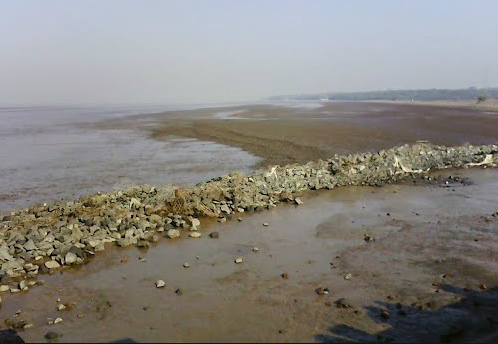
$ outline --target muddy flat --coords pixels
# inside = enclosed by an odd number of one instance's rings
[[[2,315],[12,315],[19,309],[34,327],[20,333],[27,342],[40,342],[47,331],[56,331],[67,342],[108,342],[125,339],[140,342],[170,341],[175,342],[308,342],[392,340],[406,342],[473,339],[492,331],[497,325],[498,225],[496,195],[498,191],[498,171],[493,168],[439,172],[445,180],[451,175],[450,183],[429,183],[419,180],[379,187],[346,187],[328,191],[303,193],[304,204],[282,206],[222,223],[203,223],[201,238],[164,239],[147,250],[109,248],[81,268],[43,277],[45,283],[27,292],[4,296]],[[71,309],[56,310],[59,303],[72,305]],[[48,326],[47,321],[59,317],[64,321]],[[158,278],[166,282],[165,288],[155,288]],[[208,233],[219,232],[219,239],[209,238]],[[234,260],[240,257],[244,261],[237,265]]]
[[[3,330],[7,318],[23,319],[33,327],[17,330],[26,342],[44,342],[46,333],[52,331],[64,342],[359,342],[385,341],[408,342],[489,342],[498,328],[498,197],[498,169],[475,168],[434,172],[431,180],[417,178],[378,187],[343,187],[325,191],[304,192],[301,196],[303,205],[283,204],[270,210],[238,214],[224,223],[202,218],[199,238],[189,238],[185,232],[180,239],[163,238],[148,249],[116,247],[110,243],[86,264],[77,268],[65,268],[55,274],[38,276],[45,282],[24,292],[3,292],[0,313]],[[134,130],[160,142],[174,143],[179,137],[221,144],[212,159],[202,158],[210,173],[217,166],[225,148],[237,147],[263,160],[252,159],[252,168],[325,159],[336,154],[378,150],[421,140],[444,145],[496,143],[497,112],[479,109],[368,103],[330,103],[325,104],[271,105],[266,104],[179,111],[129,117],[86,125],[93,130]],[[190,161],[176,176],[188,180],[195,172],[198,181],[199,165]],[[156,289],[157,280],[164,280],[166,286]],[[219,239],[209,237],[211,232],[218,232]],[[170,145],[173,153],[181,150]],[[63,321],[50,325],[58,317]],[[162,173],[156,165],[155,174]]]

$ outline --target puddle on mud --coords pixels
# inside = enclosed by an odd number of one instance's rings
[[[498,170],[475,169],[452,172],[462,176],[472,176],[473,185],[419,186],[396,184],[380,187],[347,187],[303,195],[304,205],[283,204],[272,210],[241,215],[242,222],[233,219],[225,223],[203,221],[201,239],[184,238],[176,240],[163,239],[147,250],[134,248],[120,249],[111,246],[84,266],[50,276],[39,276],[46,282],[24,293],[2,295],[1,321],[22,309],[21,317],[35,326],[19,333],[27,342],[44,341],[43,335],[49,331],[61,332],[63,342],[109,342],[127,338],[139,342],[252,342],[375,341],[379,334],[402,341],[439,340],[439,335],[448,331],[448,326],[474,315],[466,309],[453,311],[447,305],[460,301],[453,290],[466,287],[477,292],[482,282],[491,287],[497,284],[498,217],[486,223],[479,215],[497,213]],[[445,283],[454,288],[435,294],[433,283],[445,270],[449,275]],[[339,309],[332,303],[345,296],[355,305],[354,309]],[[435,297],[438,306],[432,310],[420,310],[408,305],[430,303]],[[76,302],[72,310],[57,311],[58,297],[62,303]],[[396,316],[394,306],[398,301],[409,316]],[[319,296],[314,290],[319,287],[328,287],[331,294]],[[47,326],[47,318],[63,318],[60,324]],[[389,309],[390,320],[381,318],[379,309]],[[160,278],[166,282],[165,288],[157,289],[154,284]],[[207,236],[212,231],[219,231],[219,240]],[[485,274],[467,274],[469,269],[489,272]],[[376,240],[367,244],[363,238],[366,233]],[[241,264],[233,263],[236,257],[244,258]],[[287,280],[280,275],[285,272],[289,275]],[[486,230],[471,230],[477,226]],[[189,268],[182,267],[185,262],[190,264]],[[350,272],[351,279],[344,278]],[[430,325],[431,331],[423,329]]]

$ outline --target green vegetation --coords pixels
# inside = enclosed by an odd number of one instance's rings
[[[472,87],[465,89],[431,89],[409,90],[394,90],[376,91],[362,92],[340,93],[303,94],[293,95],[286,95],[270,97],[269,101],[305,100],[321,100],[326,99],[331,100],[354,101],[377,100],[423,101],[438,100],[475,100],[479,103],[483,102],[491,98],[498,98],[498,88],[478,88]]]

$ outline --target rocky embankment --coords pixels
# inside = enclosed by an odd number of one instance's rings
[[[104,250],[106,242],[123,246],[134,245],[145,247],[163,236],[172,239],[187,235],[195,239],[202,235],[199,229],[201,217],[218,217],[221,222],[237,213],[270,208],[281,202],[301,202],[297,197],[304,190],[331,189],[338,186],[355,185],[377,185],[437,169],[476,166],[495,166],[498,159],[498,145],[446,147],[420,143],[413,145],[407,145],[377,152],[334,157],[325,161],[311,162],[305,165],[276,166],[248,175],[233,173],[205,182],[189,186],[168,186],[159,188],[142,186],[107,194],[98,194],[76,200],[47,205],[42,204],[8,214],[0,217],[0,292],[18,292],[27,290],[38,283],[37,276],[42,273],[49,273],[71,265],[83,263],[96,252]]]

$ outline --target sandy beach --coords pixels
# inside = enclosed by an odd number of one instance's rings
[[[25,291],[2,293],[0,316],[4,329],[13,324],[6,319],[21,319],[34,326],[16,328],[26,342],[44,342],[47,332],[54,332],[64,342],[384,342],[492,342],[498,326],[498,206],[498,169],[477,167],[461,169],[447,169],[375,186],[348,186],[300,193],[303,204],[284,203],[270,209],[227,216],[222,223],[217,217],[201,219],[200,238],[193,239],[186,235],[174,240],[164,237],[144,248],[118,248],[110,243],[85,264],[39,275],[44,282]],[[328,102],[291,104],[256,104],[139,115],[84,124],[87,128],[103,132],[125,130],[144,133],[157,142],[168,142],[180,138],[189,138],[236,148],[262,159],[253,161],[253,169],[326,160],[334,156],[363,152],[373,152],[419,141],[448,146],[497,144],[498,110],[405,104]],[[156,288],[155,282],[160,279],[166,282],[165,288]],[[186,168],[182,173],[196,172],[196,165]],[[60,316],[61,323],[52,324]]]

